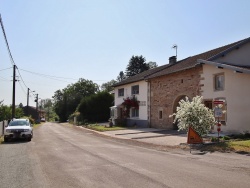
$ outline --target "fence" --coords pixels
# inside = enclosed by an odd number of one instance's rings
[[[8,123],[8,121],[1,121],[0,124],[0,135],[1,137],[4,133],[5,125],[9,124]]]

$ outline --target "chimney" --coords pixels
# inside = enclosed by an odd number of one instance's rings
[[[172,64],[176,63],[176,59],[177,61],[176,56],[171,56],[169,59],[169,64]]]

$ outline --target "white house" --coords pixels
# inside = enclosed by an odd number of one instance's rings
[[[224,102],[226,113],[222,118],[225,123],[222,127],[222,131],[237,132],[241,132],[250,131],[250,64],[250,37],[240,42],[226,51],[218,57],[213,60],[205,61],[207,60],[198,60],[199,63],[203,64],[203,72],[201,75],[201,94],[204,98],[204,100],[209,101],[220,100]]]
[[[150,114],[149,110],[150,102],[149,93],[150,91],[149,84],[144,78],[149,75],[168,67],[168,65],[164,65],[164,66],[157,67],[128,78],[118,83],[114,84],[115,90],[114,88],[115,98],[115,106],[111,107],[110,106],[111,112],[111,117],[115,125],[117,122],[121,123],[125,121],[127,126],[148,127],[149,127],[149,114]],[[138,108],[134,107],[129,108],[128,116],[125,115],[126,108],[123,104],[125,99],[129,99],[136,98],[139,104]]]

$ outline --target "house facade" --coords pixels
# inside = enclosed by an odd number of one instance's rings
[[[111,118],[114,124],[120,124],[124,122],[128,126],[149,127],[149,122],[150,116],[149,118],[150,96],[149,98],[150,90],[150,86],[145,77],[168,67],[170,65],[162,65],[164,66],[157,67],[153,69],[148,70],[134,76],[128,78],[118,83],[114,84],[115,97],[115,105],[112,107],[110,107],[111,111]],[[135,98],[138,102],[138,107],[132,107],[129,109],[128,116],[126,114],[126,106],[123,104],[126,99],[133,99]]]
[[[224,101],[224,109],[226,110],[226,114],[221,119],[225,122],[222,130],[226,131],[235,132],[241,132],[250,131],[250,98],[249,100],[250,92],[250,43],[247,39],[245,43],[237,46],[229,52],[218,58],[216,60],[210,61],[199,60],[200,63],[204,63],[203,66],[203,72],[201,76],[203,78],[201,81],[201,94],[206,101],[219,100]]]
[[[153,78],[149,81],[151,90],[150,95],[150,122],[150,126],[155,128],[172,129],[177,129],[177,125],[173,123],[173,118],[169,116],[175,112],[179,102],[181,99],[185,99],[186,96],[190,99],[200,94],[200,73],[203,67],[199,66],[194,68],[174,73],[169,75],[165,75]]]
[[[141,81],[135,82],[115,87],[115,102],[116,106],[112,108],[114,114],[117,120],[126,118],[124,117],[127,116],[126,119],[126,124],[129,126],[136,126],[134,125],[141,127],[148,127],[148,122],[147,103],[148,93],[147,91],[148,87],[148,83],[143,80]],[[126,108],[123,104],[126,98],[127,99],[132,99],[135,98],[138,102],[139,107],[134,107],[132,106],[129,110],[127,115],[125,114]]]
[[[176,112],[179,101],[186,98],[191,99],[198,95],[203,96],[204,104],[212,110],[215,106],[215,101],[219,101],[223,104],[223,108],[228,112],[218,119],[223,123],[222,131],[230,131],[235,132],[250,131],[250,98],[250,38],[249,38],[230,44],[178,61],[173,56],[169,60],[169,64],[147,71],[129,78],[115,85],[115,106],[122,109],[123,98],[129,97],[133,95],[132,89],[134,85],[139,85],[139,94],[135,95],[139,101],[145,101],[146,106],[139,106],[138,117],[130,117],[126,119],[129,124],[142,122],[143,126],[167,129],[177,129],[177,125],[173,123],[173,117],[168,117]],[[124,96],[119,96],[123,88]],[[118,117],[123,118],[122,115]]]
[[[204,104],[208,107],[212,109],[215,107],[214,101],[219,101],[223,103],[223,109],[228,112],[218,119],[223,123],[222,131],[226,131],[235,132],[250,131],[250,117],[249,115],[250,109],[248,96],[250,95],[250,82],[250,77],[249,73],[250,69],[250,45],[249,38],[244,40],[227,45],[174,63],[166,69],[146,77],[147,80],[150,84],[151,91],[150,94],[150,126],[155,128],[176,129],[177,125],[173,123],[173,117],[168,116],[175,113],[179,101],[187,97],[190,99],[197,95],[203,96]]]

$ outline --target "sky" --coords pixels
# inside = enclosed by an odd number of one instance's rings
[[[176,53],[172,46],[177,43],[178,49],[177,59],[179,60],[234,42],[250,37],[250,1],[246,0],[129,0],[11,0],[0,0],[0,12],[13,59],[18,68],[16,87],[16,105],[20,104],[27,105],[27,88],[31,88],[31,94],[29,98],[29,105],[35,106],[34,95],[38,94],[39,99],[53,98],[54,92],[76,82],[81,78],[90,80],[99,85],[117,78],[120,71],[125,71],[131,56],[136,55],[145,57],[147,62],[154,61],[160,66],[168,63],[168,59]],[[6,105],[12,104],[12,88],[13,70],[2,32],[0,29],[0,99]]]

